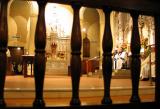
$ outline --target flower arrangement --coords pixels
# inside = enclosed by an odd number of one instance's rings
[[[141,47],[144,48],[144,52],[142,57],[145,58],[147,58],[151,52],[150,49],[149,45],[148,44],[148,38],[145,38],[141,40]]]
[[[124,51],[128,50],[127,49],[127,44],[125,43],[123,43],[122,46],[121,46]]]
[[[147,48],[148,46],[148,38],[143,38],[142,37],[141,42],[142,47]]]

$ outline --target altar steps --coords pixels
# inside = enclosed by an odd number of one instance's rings
[[[112,79],[130,79],[131,77],[131,73],[130,69],[121,69],[117,70],[113,70],[112,75]],[[102,76],[102,70],[98,70],[97,72],[92,72],[94,73],[90,72],[86,75],[82,75],[84,76],[93,77],[98,77],[102,78],[103,74]]]
[[[7,101],[9,106],[31,106],[34,99],[34,89],[21,89],[23,90],[17,89],[7,89],[5,91],[5,95],[6,101]],[[47,106],[52,105],[62,106],[63,105],[69,105],[69,104],[71,97],[71,89],[55,89],[54,88],[50,89],[44,90],[44,99],[46,100],[46,104]],[[92,88],[94,89],[80,89],[80,96],[83,105],[92,104],[100,104],[103,97],[103,89],[96,89]],[[113,103],[124,103],[129,102],[130,97],[131,93],[131,88],[127,88],[117,87],[115,88],[111,88],[111,96],[113,100]],[[153,101],[154,99],[154,88],[152,87],[141,87],[139,91],[140,93],[140,97],[141,97],[143,102]]]
[[[113,70],[112,74],[112,78],[117,79],[126,79],[131,78],[131,73],[130,69],[120,69],[118,70]]]
[[[25,89],[15,88],[11,89],[7,88],[6,90],[5,88],[5,98],[34,98],[34,96],[35,90],[33,89]],[[69,88],[61,88],[57,89],[55,88],[51,88],[49,89],[45,89],[44,92],[44,98],[51,98],[49,99],[56,98],[64,98],[71,97],[71,92],[73,91]],[[80,89],[80,97],[102,97],[103,95],[103,88],[83,88],[85,89]],[[123,88],[125,87],[111,87],[111,95],[114,96],[118,96],[122,95],[127,96],[131,95],[131,88],[129,87]],[[143,86],[145,87],[140,87],[139,91],[141,95],[153,94],[154,92],[154,86]]]
[[[34,82],[34,78],[29,77],[25,78],[22,76],[8,76],[6,77],[5,90],[5,98],[9,105],[18,105],[25,106],[32,105],[32,101],[34,100],[35,94]],[[45,77],[44,88],[44,99],[49,101],[45,104],[49,105],[51,104],[58,105],[69,105],[69,102],[71,97],[72,91],[71,86],[72,88],[71,81],[71,77],[69,76],[47,76]],[[104,90],[103,85],[103,78],[91,76],[85,76],[87,77],[82,76],[80,82],[80,89],[79,94],[80,92],[80,98],[84,99],[83,100],[82,104],[88,104],[92,103],[93,104],[100,103],[104,93],[103,90]],[[111,82],[111,96],[116,99],[116,102],[124,102],[129,101],[129,99],[131,95],[131,80],[129,79],[112,79]],[[148,98],[144,99],[145,101],[150,100],[154,100],[154,92],[155,92],[154,88],[154,83],[152,84],[151,85],[149,81],[140,81],[140,82],[139,90],[140,96],[146,97]],[[13,103],[16,101],[20,101],[21,102]],[[127,96],[126,100],[123,99]],[[26,103],[21,101],[26,101]],[[64,99],[64,102],[60,102],[63,101]],[[54,103],[55,100],[55,104]]]

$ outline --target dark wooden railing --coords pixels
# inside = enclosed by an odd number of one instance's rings
[[[80,22],[79,15],[79,11],[81,6],[80,3],[76,2],[71,4],[74,12],[73,12],[74,14],[72,31],[71,36],[71,55],[72,53],[71,60],[71,70],[72,86],[72,98],[70,104],[73,105],[80,105],[81,103],[79,97],[79,84],[80,80],[81,66],[81,56],[80,58],[81,50],[81,41],[82,43],[81,35]]]
[[[103,10],[105,14],[105,25],[103,39],[103,43],[102,41],[103,47],[103,57],[102,68],[103,72],[104,86],[104,98],[102,100],[102,104],[111,104],[112,102],[111,98],[110,97],[110,85],[111,81],[112,69],[112,48],[113,44],[111,32],[110,21],[110,17],[111,9],[107,7],[104,7]]]
[[[37,23],[35,37],[35,60],[34,66],[35,90],[36,88],[35,95],[35,99],[32,106],[27,108],[35,108],[39,109],[42,108],[46,108],[44,99],[43,98],[43,89],[45,70],[45,56],[46,34],[45,19],[44,15],[46,3],[48,2],[64,4],[71,5],[73,9],[74,14],[72,31],[71,38],[71,68],[72,90],[72,97],[70,102],[70,106],[66,106],[54,107],[57,108],[73,108],[78,109],[76,108],[91,109],[95,108],[98,109],[121,109],[119,108],[128,109],[154,109],[159,108],[160,98],[160,10],[160,2],[156,0],[96,0],[36,0],[38,4],[39,8],[38,20]],[[104,90],[104,96],[102,100],[102,104],[96,105],[92,105],[82,106],[79,96],[79,89],[81,66],[81,57],[80,59],[81,51],[81,31],[80,26],[79,11],[82,6],[103,9],[105,16],[105,25],[103,39],[103,68]],[[111,60],[112,52],[111,54],[113,44],[110,23],[110,14],[112,10],[126,12],[130,13],[133,20],[133,26],[131,42],[131,46],[132,60],[131,64],[132,94],[130,99],[130,103],[124,104],[113,104],[110,95],[110,84],[112,72],[112,58]],[[141,66],[140,68],[141,63],[140,58],[140,38],[138,30],[138,16],[141,14],[150,15],[154,17],[155,21],[155,44],[156,62],[156,66],[155,73],[156,71],[155,90],[155,101],[151,102],[143,103],[141,101],[138,93],[139,81],[139,77]],[[0,0],[0,108],[15,108],[13,107],[8,107],[4,99],[4,90],[5,78],[7,66],[7,59],[6,55],[8,39],[7,14],[7,8],[8,0]],[[15,107],[18,108],[23,108],[21,107]]]
[[[43,108],[45,107],[45,103],[43,99],[43,89],[44,79],[46,63],[45,58],[45,54],[46,38],[46,34],[45,17],[45,7],[47,2],[44,0],[39,0],[37,1],[39,8],[38,19],[36,27],[35,38],[35,52],[34,69],[35,85],[36,92],[35,99],[34,104],[33,102],[33,107],[36,108]]]
[[[139,94],[138,93],[139,81],[141,64],[140,57],[140,47],[141,49],[140,45],[141,47],[140,42],[140,38],[138,30],[138,19],[139,13],[134,11],[132,13],[131,11],[131,16],[133,20],[132,36],[131,39],[131,50],[132,56],[131,65],[131,69],[132,85],[132,95],[130,101],[131,102],[140,102]]]
[[[6,105],[4,98],[4,87],[5,79],[7,68],[7,55],[6,55],[8,40],[8,30],[7,15],[7,8],[8,0],[4,0],[0,2],[1,7],[0,8],[0,107],[4,108]]]

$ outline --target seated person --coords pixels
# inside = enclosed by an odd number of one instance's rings
[[[7,55],[7,57],[11,57],[10,50],[8,48],[6,53]]]
[[[114,57],[114,69],[122,69],[124,64],[125,64],[127,59],[127,55],[124,49],[122,48],[120,48],[118,52],[115,52]]]

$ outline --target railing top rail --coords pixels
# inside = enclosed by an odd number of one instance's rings
[[[141,14],[152,15],[160,14],[160,1],[158,0],[47,0],[48,2],[64,4],[68,4],[68,5],[72,3],[73,2],[78,2],[82,4],[82,6],[87,7],[96,8],[100,8],[100,9],[104,7],[105,6],[107,6],[111,8],[116,11],[128,12],[131,11],[137,11]],[[26,0],[29,1],[38,1],[36,0]]]

